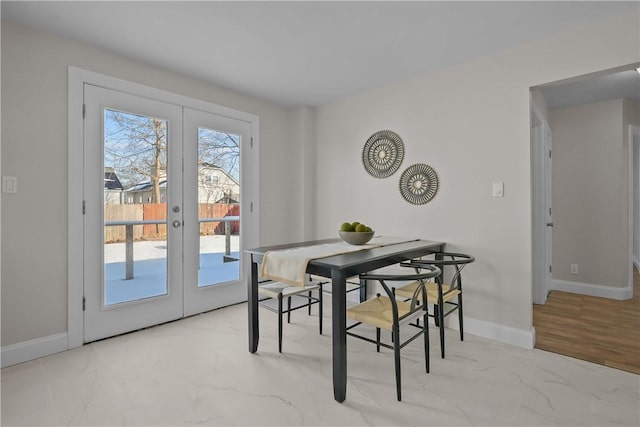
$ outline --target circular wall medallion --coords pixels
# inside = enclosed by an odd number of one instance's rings
[[[394,132],[387,130],[383,130],[375,133],[367,140],[363,148],[362,159],[365,170],[371,175],[377,178],[385,178],[391,176],[400,166],[403,160],[404,154],[404,147],[402,139]]]
[[[418,205],[427,203],[434,197],[437,192],[439,183],[436,172],[429,166],[425,164],[419,163],[408,167],[401,175],[399,185],[401,195],[407,202]]]

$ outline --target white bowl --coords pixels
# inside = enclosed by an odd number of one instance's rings
[[[339,234],[343,241],[352,245],[361,245],[365,244],[370,241],[373,237],[375,232],[374,231],[368,232],[353,232],[339,231]]]

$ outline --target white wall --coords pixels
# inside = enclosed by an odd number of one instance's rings
[[[571,107],[552,110],[550,123],[553,134],[553,203],[554,219],[553,242],[553,279],[587,284],[617,287],[626,287],[628,283],[628,236],[627,183],[627,146],[623,139],[623,99],[618,99]],[[578,264],[578,274],[570,274],[570,264]]]
[[[67,332],[67,96],[68,67],[73,66],[124,79],[259,115],[260,119],[261,163],[260,191],[261,195],[261,242],[265,244],[301,239],[300,227],[290,228],[289,219],[301,216],[302,192],[283,192],[293,177],[300,176],[301,166],[286,156],[296,142],[289,137],[292,117],[288,109],[148,66],[142,63],[20,25],[2,21],[2,71],[2,175],[18,176],[18,194],[3,194],[2,207],[2,346]]]
[[[499,326],[530,334],[532,326],[530,105],[529,87],[640,61],[639,17],[630,15],[592,24],[540,41],[534,42],[397,84],[375,90],[318,108],[317,135],[319,170],[331,166],[335,172],[318,179],[317,204],[323,210],[318,219],[318,238],[334,236],[341,221],[358,219],[370,225],[380,234],[403,235],[446,241],[450,249],[468,252],[476,256],[477,261],[466,269],[465,314],[472,325]],[[382,129],[394,130],[404,139],[405,159],[399,171],[390,178],[381,180],[369,176],[362,167],[361,154],[364,143],[371,134]],[[441,180],[440,190],[431,202],[422,206],[408,205],[398,193],[398,179],[403,169],[416,162],[425,162],[435,169]],[[491,198],[492,182],[504,182],[504,198]]]
[[[632,156],[631,161],[631,172],[631,177],[625,174],[626,186],[629,186],[631,181],[635,183],[635,188],[631,186],[632,193],[629,202],[631,205],[629,208],[629,213],[633,217],[629,220],[632,235],[631,250],[633,257],[633,261],[640,267],[640,135],[634,136],[632,142],[633,146],[629,150],[629,124],[640,128],[640,103],[625,99],[623,105],[623,131],[624,137],[623,145],[625,152]],[[633,271],[629,272],[632,276]]]
[[[261,116],[261,243],[270,244],[303,238],[310,226],[317,237],[336,236],[338,225],[345,220],[363,220],[382,234],[408,235],[447,241],[450,248],[474,253],[479,261],[469,267],[464,312],[480,324],[500,325],[527,333],[531,330],[531,256],[529,87],[626,64],[639,62],[638,16],[627,16],[588,26],[542,41],[536,42],[346,99],[317,109],[290,110],[180,76],[62,38],[2,21],[2,173],[19,178],[19,193],[2,197],[2,346],[66,332],[67,307],[66,258],[67,223],[67,69],[70,65],[204,100]],[[394,129],[405,141],[406,157],[401,170],[389,179],[379,180],[368,176],[362,168],[361,151],[368,136],[379,129]],[[441,188],[434,200],[425,206],[410,206],[399,197],[397,180],[402,169],[417,161],[429,164],[440,174]],[[299,147],[292,134],[307,139],[310,131],[315,137],[316,149]],[[505,182],[505,198],[491,199],[491,182]],[[318,209],[317,224],[299,220],[302,210]]]
[[[283,154],[292,162],[296,162],[301,169],[301,176],[290,178],[288,185],[292,187],[286,189],[298,195],[302,201],[302,214],[299,215],[300,211],[295,211],[299,214],[293,217],[289,216],[287,220],[290,227],[299,231],[304,240],[313,240],[315,236],[315,225],[317,217],[314,194],[316,185],[316,165],[315,128],[315,108],[308,106],[299,106],[291,110],[292,120],[291,136],[292,145],[296,149]]]

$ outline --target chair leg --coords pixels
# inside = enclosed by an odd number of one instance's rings
[[[290,295],[287,299],[287,323],[290,323],[291,309],[291,299]]]
[[[394,342],[394,350],[395,370],[396,378],[397,400],[401,402],[401,375],[400,352],[400,348],[399,329],[398,325],[394,325],[394,335],[396,336],[396,340]]]
[[[376,328],[376,341],[377,347],[376,347],[378,354],[380,351],[380,344],[381,330],[380,328]]]
[[[463,323],[463,311],[462,300],[462,296],[460,293],[458,296],[458,316],[459,320],[460,340],[462,341],[464,340]]]
[[[283,300],[282,294],[279,294],[278,297],[278,349],[280,354],[282,351],[282,341],[283,321],[283,312],[282,307],[283,303],[282,298]]]
[[[309,291],[308,296],[308,313],[309,317],[311,315],[312,295],[312,291]]]
[[[424,338],[425,358],[426,372],[429,373],[430,371],[430,352],[428,324],[428,312],[425,312],[424,319],[423,317],[424,324],[423,329],[424,327]]]
[[[445,338],[444,317],[444,307],[442,304],[439,308],[438,312],[439,326],[440,339],[441,351],[441,358],[445,359]]]
[[[318,300],[319,306],[319,331],[320,335],[322,335],[323,323],[323,300],[322,285],[318,290],[318,296],[319,302]]]

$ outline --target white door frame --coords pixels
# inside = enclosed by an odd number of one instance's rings
[[[67,349],[82,346],[84,334],[83,327],[83,269],[84,261],[83,238],[83,126],[83,89],[85,83],[121,91],[135,95],[172,103],[190,108],[203,110],[226,117],[250,122],[253,141],[251,153],[251,161],[252,175],[251,182],[244,186],[245,191],[251,188],[250,202],[253,227],[247,237],[246,246],[257,246],[259,242],[259,209],[260,205],[259,194],[259,116],[136,83],[69,66],[68,83],[69,92],[68,103],[68,131],[69,135],[68,164],[69,177],[68,189],[68,318]],[[242,268],[248,268],[245,264]]]
[[[550,178],[547,173],[549,159],[548,148],[551,142],[551,130],[544,116],[536,106],[532,103],[531,114],[531,142],[532,164],[532,299],[534,304],[545,304],[551,285],[551,276],[550,272],[551,262],[550,248],[547,243],[550,231],[547,225],[551,218],[549,198],[551,189]]]
[[[628,289],[633,296],[633,268],[634,264],[640,271],[640,201],[638,200],[640,193],[640,155],[640,126],[629,125],[628,132],[628,148],[629,152],[628,157],[628,169],[629,183],[628,187],[629,193],[628,199],[629,237],[628,245],[629,251],[629,264]]]

